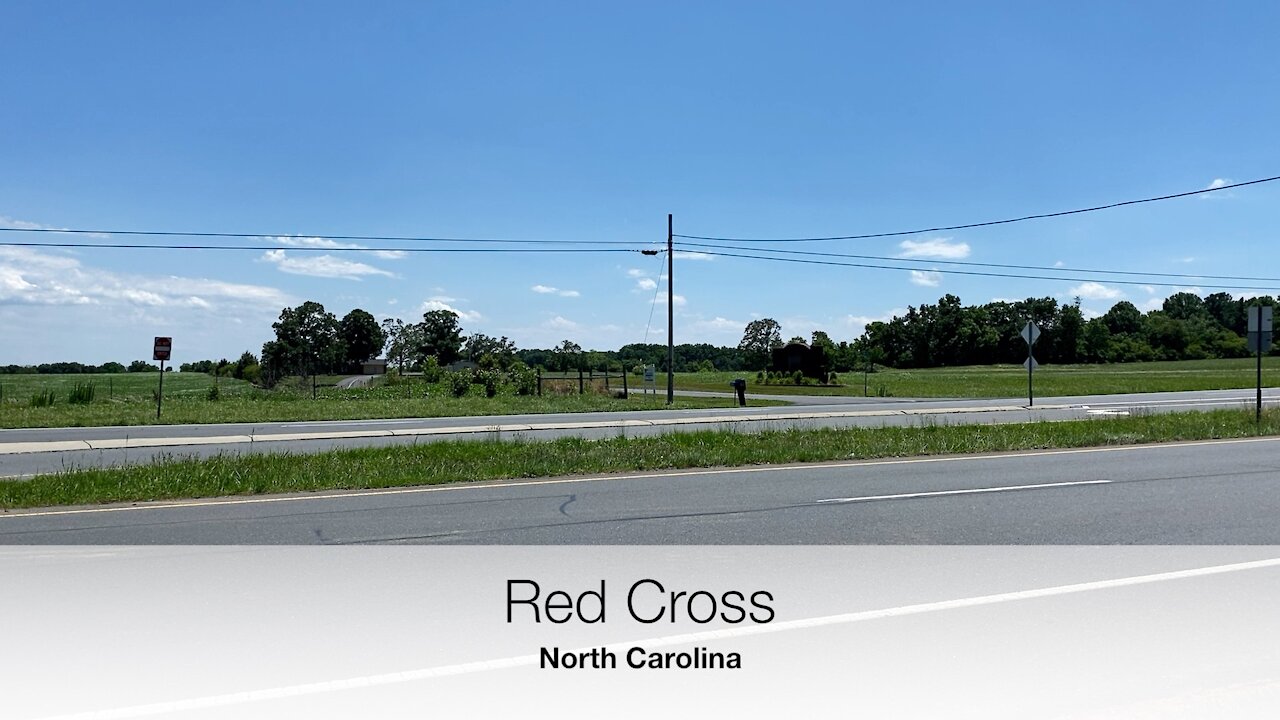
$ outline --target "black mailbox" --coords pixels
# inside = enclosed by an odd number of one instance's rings
[[[741,378],[737,378],[730,383],[736,392],[739,405],[742,406],[746,406],[745,391],[747,383],[745,379]]]

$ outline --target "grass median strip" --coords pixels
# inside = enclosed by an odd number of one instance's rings
[[[670,469],[771,464],[1099,446],[1243,437],[1280,434],[1280,409],[1266,412],[1259,427],[1250,411],[1222,410],[1036,423],[834,429],[787,429],[751,433],[725,429],[675,433],[652,437],[617,437],[601,440],[573,438],[539,441],[522,439],[446,441],[407,446],[341,450],[312,454],[226,455],[205,459],[172,457],[153,465],[103,469],[71,470],[0,484],[0,509],[346,489],[382,488],[492,480]]]

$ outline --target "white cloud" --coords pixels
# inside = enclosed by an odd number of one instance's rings
[[[922,271],[912,270],[910,273],[910,282],[916,285],[927,287],[936,287],[940,285],[941,281],[941,274],[935,271]]]
[[[330,255],[300,257],[288,256],[285,250],[269,250],[259,259],[263,261],[275,264],[280,271],[293,274],[317,277],[359,280],[366,276],[380,275],[390,277],[395,277],[393,273],[362,263],[343,259]]]
[[[1053,267],[1058,268],[1064,267],[1065,263],[1060,260],[1058,260],[1054,262]]]
[[[0,227],[28,230],[45,230],[64,231],[68,229],[57,227],[45,225],[38,223],[20,220],[8,216],[0,215]],[[99,233],[76,233],[77,236],[96,238],[100,239],[109,237],[109,234]]]
[[[739,338],[747,323],[743,321],[733,320],[717,316],[711,319],[699,319],[687,324],[682,324],[682,332],[689,330],[696,337],[702,338],[711,337],[721,337],[727,340]]]
[[[1181,263],[1188,264],[1193,263],[1197,258],[1190,256],[1185,256],[1187,257],[1179,258],[1177,261]]]
[[[1114,300],[1124,297],[1124,292],[1118,289],[1106,286],[1098,282],[1088,281],[1069,289],[1068,295],[1090,300]]]
[[[1205,193],[1198,196],[1203,199],[1220,199],[1233,197],[1232,191],[1222,191],[1219,189],[1234,183],[1231,179],[1223,178],[1215,178],[1209,185],[1204,188],[1206,190],[1215,190],[1216,192]]]
[[[953,243],[950,238],[936,238],[922,241],[905,240],[900,243],[901,252],[898,257],[907,258],[932,258],[953,260],[967,258],[970,254],[970,246],[965,242]]]
[[[635,268],[631,268],[626,271],[627,276],[633,278],[640,278],[645,277],[649,274],[640,269]]]
[[[557,315],[546,322],[545,325],[550,328],[571,331],[578,330],[581,326],[577,323],[561,316]]]
[[[555,287],[538,284],[539,285],[532,286],[531,290],[536,293],[543,294],[554,294],[563,297],[575,298],[580,296],[580,292],[575,290],[562,290]]]
[[[714,256],[704,252],[684,251],[674,251],[673,255],[673,259],[693,260],[710,261],[714,260]]]
[[[895,308],[884,313],[878,316],[858,315],[846,315],[843,319],[843,324],[850,329],[855,337],[861,336],[865,330],[866,326],[874,322],[890,322],[894,316],[901,315],[906,313],[906,309]]]
[[[441,310],[450,311],[458,315],[459,319],[464,321],[475,322],[481,320],[483,316],[479,312],[462,310],[445,301],[454,299],[448,298],[433,297],[423,302],[418,311],[420,315],[428,312]]]
[[[637,289],[645,291],[655,290],[657,287],[657,282],[650,278],[640,278],[637,282]]]
[[[278,308],[296,303],[293,298],[276,288],[190,277],[123,274],[100,268],[83,266],[74,256],[49,253],[28,248],[4,247],[0,249],[0,305],[94,305],[119,308],[182,308],[231,312],[267,309],[274,313]]]
[[[673,297],[673,306],[678,308],[686,306],[687,302],[685,297],[676,293]],[[659,293],[657,296],[656,304],[665,307],[667,303],[666,304],[667,297],[665,293]]]
[[[1140,288],[1149,294],[1156,294],[1157,291],[1155,287],[1149,285],[1145,285]]]
[[[317,249],[367,250],[367,246],[353,243],[344,243],[321,237],[284,236],[274,236],[266,239],[289,247]],[[374,256],[383,259],[401,259],[407,256],[408,252],[400,250],[372,250],[368,251]]]
[[[1154,297],[1138,303],[1136,305],[1138,309],[1144,312],[1149,312],[1155,310],[1161,310],[1163,307],[1163,298]]]

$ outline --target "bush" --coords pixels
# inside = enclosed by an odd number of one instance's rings
[[[468,392],[472,383],[470,373],[444,371],[443,374],[446,385],[453,396],[460,398],[465,396]]]
[[[437,359],[435,356],[429,356],[422,364],[423,379],[429,384],[433,384],[441,381],[446,371],[441,368]]]
[[[483,385],[486,397],[491,398],[495,397],[502,380],[501,373],[493,369],[486,369],[475,373],[474,381]]]
[[[50,407],[54,404],[56,397],[52,390],[43,390],[31,397],[30,406],[34,408],[45,407]]]
[[[212,401],[218,401],[220,398],[220,391],[219,387],[215,384],[214,386],[210,387],[206,395],[207,400]]]
[[[805,377],[801,371],[797,370],[791,376],[791,381],[796,385],[803,385],[805,381]]]
[[[516,395],[531,396],[536,394],[538,381],[537,372],[522,363],[516,363],[507,372],[508,380],[513,387]]]
[[[827,383],[832,385],[836,385],[840,384],[840,378],[838,374],[834,372],[828,374]]]
[[[84,405],[92,402],[95,392],[94,384],[92,382],[84,383],[76,382],[68,396],[68,402],[72,404],[79,404]]]

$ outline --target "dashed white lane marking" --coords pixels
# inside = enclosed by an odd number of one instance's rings
[[[638,645],[646,649],[677,646],[849,624],[981,606],[1051,597],[1276,567],[1280,565],[1280,558],[1259,560],[979,596],[749,626],[695,632],[605,645],[606,649],[620,653]],[[354,689],[361,689],[489,671],[535,666],[540,660],[540,655],[523,655],[514,657],[425,668],[382,674],[226,694],[144,705],[47,717],[40,720],[118,720],[238,705]],[[588,651],[593,648],[580,648],[569,653]]]
[[[1118,452],[1149,451],[1203,446],[1274,442],[1280,441],[1280,436],[1199,441],[1144,445],[1115,446],[989,454],[866,460],[850,462],[733,467],[561,478],[471,483],[320,493],[305,495],[181,501],[161,501],[130,505],[66,509],[0,512],[0,522],[12,518],[90,514],[183,508],[298,502],[441,492],[476,491],[517,487],[679,477],[806,470],[815,471],[863,467],[1002,460],[1050,456]]]
[[[823,499],[814,502],[832,504],[922,498],[971,494],[991,493],[1090,485],[1111,484],[1111,480],[1091,480],[1012,486],[1004,486],[897,494]]]

